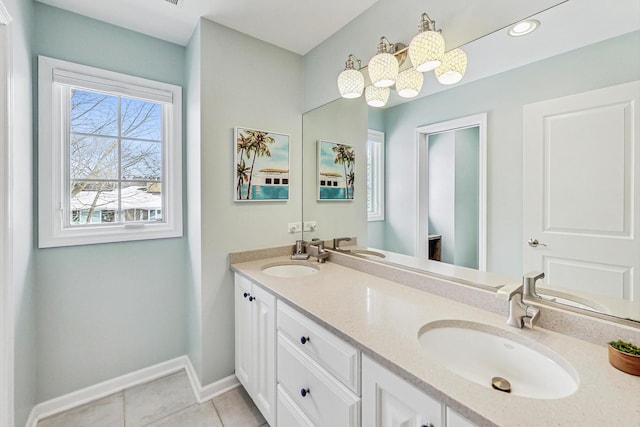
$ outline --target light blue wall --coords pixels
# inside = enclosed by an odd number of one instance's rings
[[[31,73],[32,68],[31,45],[33,6],[32,1],[18,0],[4,0],[4,4],[13,20],[10,26],[10,36],[12,61],[11,66],[13,93],[11,117],[10,152],[11,171],[10,194],[12,243],[9,249],[12,257],[10,268],[10,294],[13,298],[13,343],[9,343],[9,349],[13,349],[13,413],[15,426],[24,426],[27,418],[36,399],[36,337],[34,289],[33,210],[33,200],[28,195],[33,194],[32,100]]]
[[[488,112],[488,199],[487,254],[488,270],[515,277],[521,276],[522,252],[522,108],[524,104],[545,100],[636,80],[640,77],[640,32],[634,32],[503,73],[452,88],[414,101],[385,110],[385,127],[387,146],[387,175],[402,184],[387,186],[387,226],[398,241],[409,242],[407,247],[413,247],[415,215],[416,209],[415,162],[407,163],[407,159],[414,159],[416,127],[481,113]]]
[[[300,56],[208,20],[200,19],[200,128],[199,137],[190,134],[188,151],[197,150],[197,154],[187,154],[201,171],[198,184],[189,181],[190,197],[199,197],[192,192],[196,187],[200,197],[200,222],[190,224],[189,236],[200,235],[201,242],[189,242],[191,259],[201,257],[201,265],[197,270],[193,289],[200,290],[201,317],[198,341],[190,344],[193,348],[200,347],[202,366],[200,374],[202,383],[207,384],[232,374],[234,370],[234,331],[233,278],[228,263],[229,252],[294,243],[300,234],[288,234],[287,223],[302,220],[302,123],[301,116],[302,94],[302,61]],[[290,200],[281,202],[234,202],[233,130],[237,126],[273,131],[290,135]],[[199,226],[199,232],[190,228]]]
[[[455,265],[478,269],[479,210],[479,127],[472,127],[455,131],[455,238]]]
[[[187,348],[187,353],[198,376],[202,379],[202,267],[201,244],[201,191],[202,185],[200,180],[201,168],[200,158],[201,144],[201,36],[201,26],[199,22],[186,48],[186,87],[187,118],[186,122],[187,140],[187,152],[185,158],[186,163],[187,191],[189,196],[187,200],[186,231],[188,243],[187,294],[187,327],[188,331]]]
[[[37,360],[37,401],[43,401],[186,353],[186,238],[169,239],[36,250]],[[182,47],[36,2],[34,6],[35,13],[33,53],[80,63],[183,86],[185,82],[185,51]]]
[[[368,222],[367,234],[368,240],[368,246],[374,248],[386,248],[385,229],[385,220],[382,221],[378,221]],[[376,108],[368,108],[368,128],[374,130],[384,132],[385,127],[384,118],[384,110]],[[385,176],[385,189],[387,184]]]

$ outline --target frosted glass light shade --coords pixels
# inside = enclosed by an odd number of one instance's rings
[[[373,86],[367,86],[365,89],[365,97],[366,101],[369,106],[378,108],[385,106],[388,100],[390,92],[390,88],[388,87],[381,88]]]
[[[399,69],[399,64],[395,56],[389,53],[378,53],[369,62],[368,66],[369,76],[374,87],[391,87],[396,81]]]
[[[399,73],[396,83],[396,90],[399,96],[406,98],[411,98],[417,96],[422,88],[424,78],[422,73],[413,68],[410,68]]]
[[[464,51],[460,49],[455,49],[445,53],[441,65],[435,69],[435,74],[439,82],[444,85],[454,84],[460,81],[466,72],[467,62],[467,57]]]
[[[347,69],[339,74],[337,82],[340,94],[343,98],[357,98],[361,96],[364,89],[365,80],[363,75],[360,71],[353,69]]]
[[[426,72],[434,69],[440,65],[445,51],[445,40],[439,32],[427,30],[415,36],[410,43],[408,51],[411,62],[415,69],[421,72]]]

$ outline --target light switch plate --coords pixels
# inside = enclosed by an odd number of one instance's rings
[[[288,232],[291,233],[297,233],[302,231],[302,223],[300,222],[296,222],[292,223],[288,223]]]
[[[315,221],[304,221],[303,226],[303,231],[316,231],[317,229],[317,222]]]

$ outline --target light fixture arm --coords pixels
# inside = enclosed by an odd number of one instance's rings
[[[357,71],[358,70],[362,68],[361,64],[361,60],[358,58],[353,54],[349,54],[347,61],[345,63],[345,69],[356,69],[355,66],[355,61],[356,63],[357,61],[358,65]]]
[[[421,19],[420,23],[418,25],[418,33],[424,32],[427,31],[434,31],[441,32],[441,30],[436,30],[436,25],[435,27],[436,22],[429,17],[427,13],[423,13]]]
[[[380,41],[377,47],[377,52],[378,54],[383,53],[394,53],[393,51],[394,46],[395,45],[388,41],[388,39],[384,36],[380,38]]]

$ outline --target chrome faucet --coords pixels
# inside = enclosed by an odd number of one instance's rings
[[[291,256],[292,261],[293,260],[306,260],[309,258],[309,254],[305,253],[306,243],[304,240],[296,240],[296,244],[294,252]]]
[[[523,298],[523,294],[525,294],[525,289],[524,284],[519,284],[515,285],[507,285],[497,290],[497,294],[498,298],[509,301],[509,310],[507,324],[514,327],[521,328],[525,326],[532,329],[540,316],[540,311],[537,309],[524,303]]]
[[[545,277],[544,272],[532,272],[524,275],[523,278],[523,292],[525,296],[527,296],[542,299],[542,297],[536,293],[536,281]]]
[[[341,250],[340,245],[341,242],[346,241],[350,241],[353,239],[350,237],[341,237],[339,238],[334,238],[333,241],[333,247],[334,249],[339,251]]]
[[[318,263],[324,263],[329,256],[329,252],[325,250],[324,241],[317,238],[313,238],[311,242],[308,243],[306,247],[307,249],[307,253],[311,256],[317,259]]]

